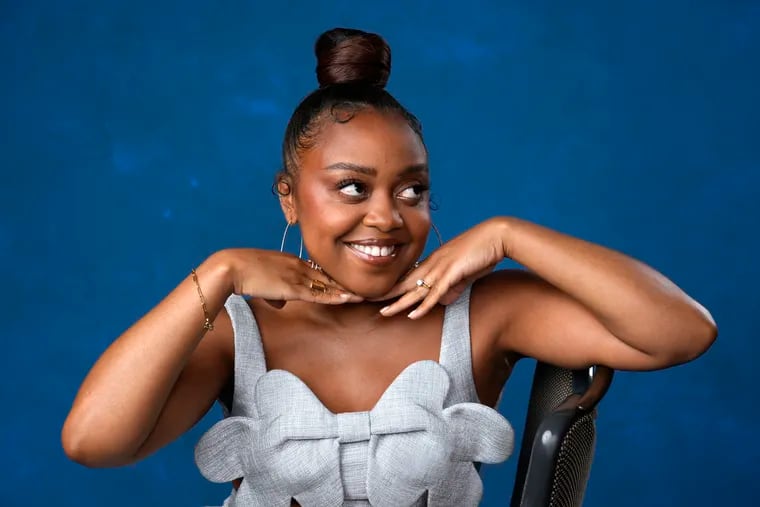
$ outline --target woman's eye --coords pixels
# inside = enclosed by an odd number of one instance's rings
[[[400,197],[407,199],[418,199],[422,197],[422,195],[426,189],[423,185],[413,185],[402,190],[399,194]]]
[[[348,196],[353,197],[357,197],[362,196],[365,192],[365,187],[362,183],[354,182],[350,182],[342,185],[339,189],[340,192]]]

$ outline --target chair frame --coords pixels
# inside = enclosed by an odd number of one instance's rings
[[[595,366],[580,370],[568,370],[537,361],[531,390],[529,407],[510,507],[572,507],[581,505],[589,475],[596,439],[595,423],[597,406],[610,387],[614,373],[612,369],[602,366]],[[591,437],[582,442],[581,455],[578,459],[565,459],[566,454],[577,451],[578,436],[573,444],[566,446],[579,424],[585,425],[586,437],[590,431]],[[559,481],[565,486],[570,482],[572,500],[556,495]],[[547,402],[547,398],[551,400],[562,400],[558,403]],[[586,460],[584,465],[579,467],[577,462]]]

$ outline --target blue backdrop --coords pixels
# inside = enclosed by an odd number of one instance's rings
[[[311,48],[318,33],[333,26],[359,27],[384,34],[394,51],[389,90],[423,120],[431,155],[437,224],[447,238],[492,215],[516,215],[622,250],[660,269],[711,310],[721,330],[715,347],[695,363],[655,373],[620,373],[601,407],[597,456],[585,505],[747,505],[758,496],[758,405],[750,369],[758,354],[758,224],[760,3],[745,1],[542,2],[370,2],[341,1],[318,7],[314,2],[110,1],[0,1],[0,289],[2,324],[0,451],[0,504],[77,506],[202,505],[221,501],[229,487],[207,483],[194,468],[191,449],[199,436],[220,414],[216,408],[194,431],[139,465],[113,470],[89,470],[67,461],[59,445],[59,431],[79,383],[97,356],[131,323],[148,310],[212,251],[230,246],[278,247],[284,221],[270,189],[285,125],[296,103],[316,86]],[[500,410],[521,429],[531,367],[525,362],[507,385]],[[514,477],[516,458],[485,470],[485,506],[504,505]]]

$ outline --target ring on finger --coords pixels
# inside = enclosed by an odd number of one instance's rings
[[[416,281],[416,285],[419,287],[423,287],[430,290],[431,288],[432,290],[432,285],[428,284],[424,279],[421,278]]]
[[[323,282],[317,279],[312,279],[310,283],[310,288],[313,293],[324,293],[328,292],[328,288],[326,284]]]

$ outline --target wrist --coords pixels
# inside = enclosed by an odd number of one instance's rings
[[[504,258],[513,259],[514,245],[514,237],[517,220],[513,217],[505,216],[499,216],[491,219],[496,230],[496,233],[500,241],[502,254]]]
[[[195,270],[205,279],[211,284],[219,286],[223,294],[228,295],[234,293],[235,288],[234,265],[234,257],[229,250],[222,250],[212,254]]]

